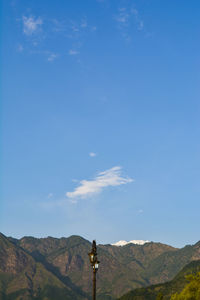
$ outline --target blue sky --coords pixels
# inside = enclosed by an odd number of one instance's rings
[[[178,246],[197,242],[200,238],[199,234],[200,188],[200,83],[200,5],[199,1],[117,0],[61,0],[53,1],[41,0],[3,0],[1,26],[2,52],[1,57],[2,63],[1,74],[2,82],[1,127],[2,137],[1,172],[2,182],[0,224],[1,232],[16,237],[31,235],[41,237],[50,235],[58,237],[77,234],[91,240],[96,237],[98,243],[111,243],[120,240],[142,239],[162,242]]]

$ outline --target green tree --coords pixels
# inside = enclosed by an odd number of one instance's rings
[[[157,295],[156,300],[163,300],[164,298],[162,293],[161,292]]]
[[[190,275],[186,276],[186,277],[189,282],[185,287],[180,294],[176,293],[177,294],[172,295],[171,300],[199,300],[200,298],[200,272],[195,275]]]

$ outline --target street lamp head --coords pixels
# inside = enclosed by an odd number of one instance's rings
[[[88,253],[91,265],[94,266],[95,262],[96,264],[97,259],[97,255],[96,242],[97,241],[93,240],[92,247],[92,249],[90,253]]]
[[[91,264],[93,264],[95,260],[94,257],[95,259],[94,253],[92,252],[88,254],[90,259]]]
[[[97,272],[99,265],[99,261],[95,262],[95,263],[94,267]]]

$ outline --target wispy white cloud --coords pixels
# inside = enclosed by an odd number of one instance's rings
[[[134,181],[132,179],[128,177],[123,177],[121,173],[123,173],[121,171],[122,167],[116,166],[115,167],[99,173],[97,175],[94,179],[90,180],[84,180],[80,181],[80,185],[76,188],[75,188],[73,192],[68,192],[67,191],[66,196],[74,202],[81,198],[83,199],[99,193],[103,191],[106,187],[111,187],[123,185]]]
[[[53,197],[53,193],[49,193],[47,197],[49,199]]]
[[[24,49],[23,45],[19,44],[17,47],[17,51],[19,52],[23,52],[24,50]]]
[[[87,28],[88,24],[87,23],[87,18],[86,17],[82,19],[80,26],[83,28]]]
[[[144,22],[143,21],[139,15],[139,13],[137,9],[133,8],[132,7],[131,12],[133,15],[134,15],[136,24],[137,25],[137,29],[140,31],[143,30],[144,26]]]
[[[73,23],[71,26],[72,31],[75,32],[79,32],[80,30],[79,26],[78,25]]]
[[[60,54],[58,53],[54,53],[50,51],[46,50],[42,50],[32,49],[34,50],[29,50],[30,52],[30,54],[38,55],[42,55],[45,59],[46,61],[51,62],[52,62],[60,56]]]
[[[25,35],[30,36],[39,31],[40,30],[43,23],[43,19],[42,21],[41,17],[35,18],[37,17],[32,16],[28,17],[24,16],[22,17],[23,25],[23,31]]]
[[[52,31],[54,32],[61,33],[65,33],[67,30],[67,26],[65,21],[61,21],[57,19],[53,18],[55,19],[52,19]]]
[[[121,32],[122,36],[128,41],[132,40],[131,39],[132,34],[132,30],[135,26],[136,30],[141,31],[144,29],[144,23],[139,14],[138,10],[133,7],[129,5],[125,6],[127,7],[122,7],[118,8],[118,10],[117,14],[115,14],[114,18],[117,24],[118,28]]]
[[[34,54],[41,54],[46,56],[47,61],[52,62],[59,56],[65,57],[66,41],[67,39],[67,46],[69,50],[67,55],[74,56],[79,54],[81,48],[83,47],[90,35],[96,31],[96,26],[92,25],[89,21],[86,15],[79,18],[75,20],[67,19],[57,19],[55,18],[51,19],[45,18],[45,19],[40,16],[30,15],[22,15],[21,18],[17,18],[16,21],[21,23],[22,32],[26,38],[25,45],[27,46],[24,48],[20,47],[16,47],[16,51],[21,52],[25,52],[29,51],[29,53]],[[44,43],[50,39],[56,39],[58,35],[63,37],[63,47],[61,51],[59,48],[59,54],[54,53],[55,50],[57,53],[55,46],[53,51],[46,46],[51,43]],[[42,48],[40,46],[42,40]],[[78,62],[80,60],[75,60]]]
[[[93,152],[90,152],[89,155],[90,157],[94,157],[98,155],[97,154]]]
[[[120,8],[118,9],[118,13],[115,17],[115,20],[120,24],[123,26],[128,26],[128,23],[131,15],[130,12],[129,13],[125,7],[122,8]]]
[[[61,207],[63,208],[64,207],[68,204],[65,197],[61,198],[60,198],[53,200],[53,195],[54,197],[53,193],[51,197],[51,192],[47,198],[49,200],[39,202],[39,206],[44,209],[46,210],[50,210]]]
[[[76,55],[80,53],[76,50],[70,49],[68,53],[70,55]]]
[[[58,56],[58,54],[53,53],[49,54],[49,55],[47,59],[50,63],[51,62],[55,60]]]
[[[97,28],[96,26],[92,26],[91,29],[92,32],[94,32],[98,29]]]

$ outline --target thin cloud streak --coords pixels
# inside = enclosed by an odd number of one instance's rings
[[[67,191],[66,196],[74,202],[76,202],[78,198],[85,199],[93,195],[97,194],[101,192],[107,187],[111,187],[118,186],[133,182],[133,179],[132,179],[128,177],[124,177],[121,175],[121,171],[122,167],[116,166],[115,167],[99,173],[98,174],[93,180],[84,180],[80,181],[80,185],[76,188],[75,188],[73,192],[68,192]]]
[[[58,56],[57,54],[52,53],[48,56],[47,60],[50,62],[54,61]]]

